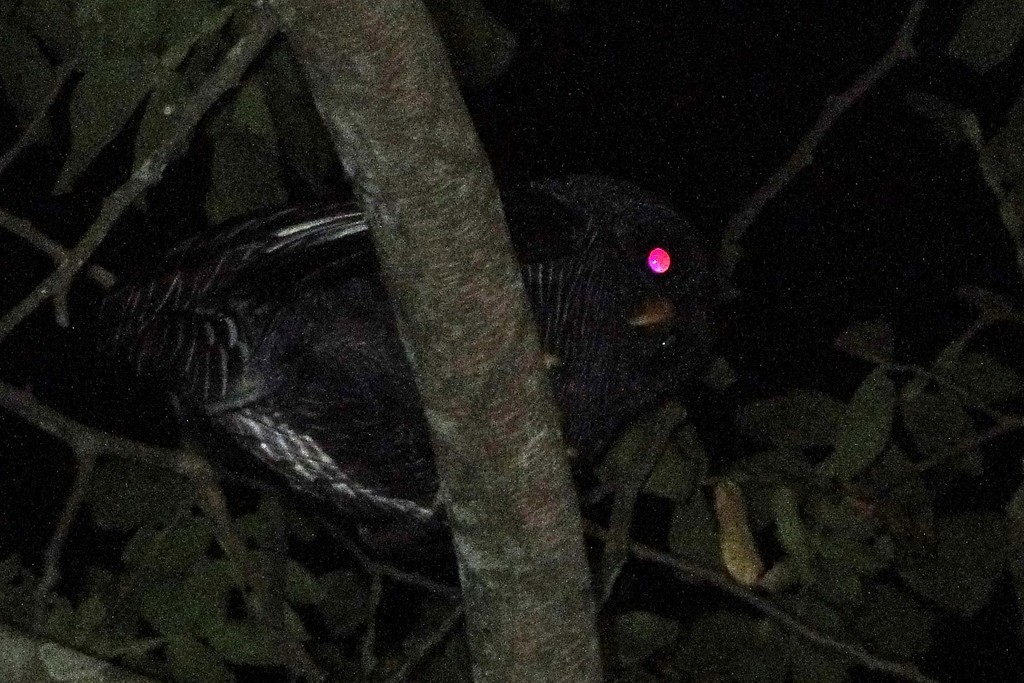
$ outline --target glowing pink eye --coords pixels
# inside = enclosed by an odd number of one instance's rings
[[[670,255],[666,250],[659,247],[656,247],[648,253],[647,262],[650,270],[658,274],[662,274],[668,271],[671,265],[671,259]]]

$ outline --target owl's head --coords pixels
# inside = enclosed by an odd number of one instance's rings
[[[524,276],[544,346],[558,358],[551,376],[554,390],[566,414],[569,441],[589,458],[599,454],[622,425],[647,406],[678,392],[706,362],[711,339],[710,318],[715,298],[707,258],[691,225],[663,201],[627,182],[592,176],[575,176],[565,179],[540,181],[514,193],[506,203],[509,227],[524,267]]]

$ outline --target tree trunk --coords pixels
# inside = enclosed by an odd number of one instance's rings
[[[442,495],[452,529],[467,608],[468,631],[476,681],[598,681],[600,668],[592,600],[577,503],[535,330],[493,180],[429,16],[419,0],[275,0],[290,43],[303,64],[315,98],[369,216],[385,280],[395,305],[401,334],[422,397],[442,480]]]

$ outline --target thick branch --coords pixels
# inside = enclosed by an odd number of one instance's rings
[[[374,230],[374,239],[432,432],[444,498],[456,545],[467,608],[467,627],[477,681],[597,681],[601,673],[579,514],[536,336],[491,175],[425,9],[418,0],[276,0],[290,43],[303,63],[317,103],[346,166],[355,179]]]

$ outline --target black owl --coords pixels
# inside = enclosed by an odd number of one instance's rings
[[[105,298],[99,315],[101,356],[128,368],[136,379],[171,394],[186,429],[205,443],[221,465],[244,474],[265,469],[283,479],[293,492],[325,503],[363,528],[396,524],[424,531],[443,525],[434,501],[438,482],[418,394],[396,331],[386,291],[378,275],[367,225],[358,209],[333,207],[317,210],[291,209],[181,244],[169,253],[157,274],[125,284]],[[709,342],[708,322],[713,296],[705,260],[688,224],[666,205],[629,184],[594,176],[535,183],[505,196],[506,214],[540,337],[548,355],[550,383],[563,413],[567,440],[587,464],[600,455],[623,424],[648,405],[680,389],[704,360]]]

